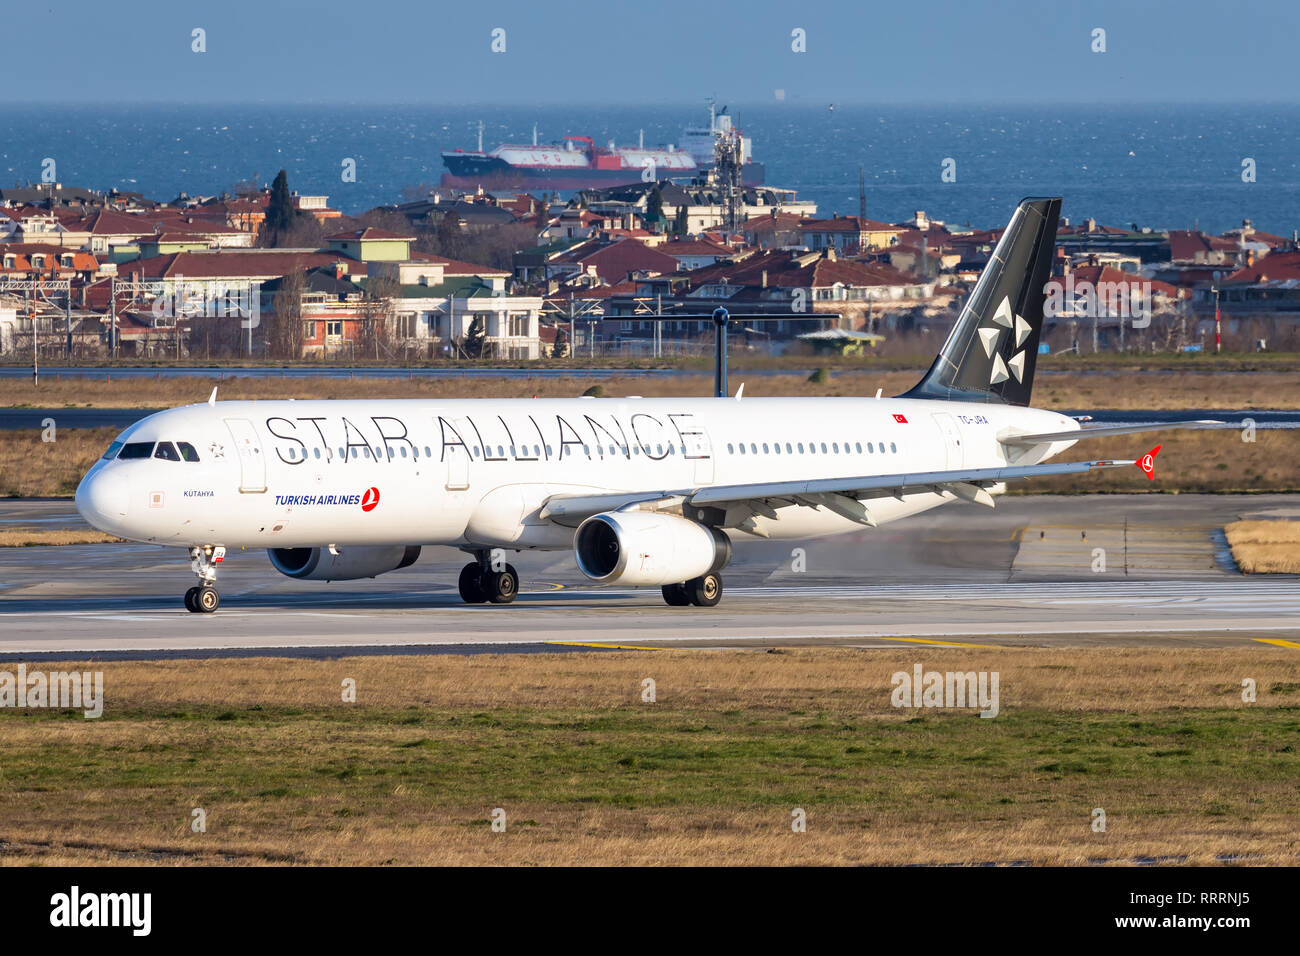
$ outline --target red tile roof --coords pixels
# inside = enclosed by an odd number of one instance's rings
[[[1300,252],[1275,252],[1260,258],[1252,265],[1237,270],[1222,280],[1224,284],[1231,283],[1260,283],[1270,281],[1300,280]]]

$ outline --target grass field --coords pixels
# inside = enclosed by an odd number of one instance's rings
[[[1242,571],[1249,574],[1268,573],[1300,574],[1300,521],[1280,520],[1240,521],[1227,525],[1224,530],[1235,561]]]
[[[104,670],[104,716],[92,721],[70,712],[0,710],[0,863],[732,864],[1016,861],[1071,863],[1153,856],[1208,862],[1230,854],[1247,862],[1295,864],[1300,854],[1294,811],[1300,785],[1300,652],[1262,645],[1244,650],[1076,650],[909,648],[896,653],[827,649],[367,658],[326,661],[238,660],[78,665]],[[891,708],[891,674],[920,662],[928,669],[1000,672],[1001,713],[989,721],[968,711]],[[493,833],[489,820],[496,807],[506,811],[506,832]],[[656,680],[657,703],[641,702],[642,680]],[[1242,703],[1241,682],[1257,681],[1258,702]],[[206,833],[190,832],[195,807],[206,813]],[[340,687],[355,679],[357,703],[342,703]],[[807,813],[807,833],[791,831],[796,807]],[[1107,815],[1105,833],[1091,829],[1094,808]]]

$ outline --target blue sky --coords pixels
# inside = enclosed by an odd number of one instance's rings
[[[915,103],[1300,102],[1293,62],[1300,23],[1300,4],[1273,0],[1244,4],[1187,0],[953,2],[733,0],[538,0],[499,2],[416,0],[42,0],[20,4],[10,0],[2,8],[8,42],[0,62],[0,102],[179,102],[529,104],[696,103],[708,93],[735,104],[773,102],[779,89],[790,103]],[[1106,30],[1106,53],[1091,52],[1093,29]],[[206,30],[206,53],[192,52],[192,30]],[[505,53],[492,53],[492,30],[505,30]],[[791,51],[795,28],[806,33],[806,52]]]

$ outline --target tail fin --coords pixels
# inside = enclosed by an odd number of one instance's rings
[[[1061,198],[1030,198],[1021,201],[943,347],[923,379],[902,397],[1003,403],[1023,406],[1029,403],[1044,312],[1045,284],[1049,278],[1061,203]]]

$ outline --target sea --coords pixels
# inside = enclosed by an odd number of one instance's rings
[[[919,211],[952,225],[985,228],[1004,224],[1018,199],[1028,195],[1063,195],[1065,216],[1118,227],[1193,228],[1219,233],[1250,219],[1258,229],[1290,236],[1300,225],[1300,105],[900,106],[767,103],[728,108],[766,167],[768,184],[797,190],[800,198],[816,202],[820,215],[859,213],[861,170],[868,218],[899,222]],[[679,143],[683,126],[707,123],[707,108],[698,103],[641,106],[217,105],[0,105],[0,185],[37,183],[46,169],[65,185],[136,191],[156,199],[216,194],[250,180],[267,183],[283,168],[294,191],[329,196],[330,205],[350,215],[402,200],[440,180],[442,150],[476,148],[480,121],[487,150],[505,142],[531,142],[535,125],[542,144],[567,135],[591,136],[597,143]]]

